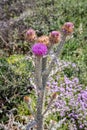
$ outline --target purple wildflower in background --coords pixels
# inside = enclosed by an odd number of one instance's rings
[[[58,86],[57,85],[53,85],[52,88],[52,92],[58,92]]]
[[[80,125],[80,129],[84,128],[83,127],[83,125]]]
[[[74,67],[75,69],[76,65],[75,63],[74,63],[72,63],[72,67]]]
[[[79,83],[79,80],[76,76],[72,81],[77,84]]]
[[[32,52],[37,56],[41,56],[46,55],[48,50],[46,45],[42,43],[38,43],[34,44],[32,48]]]
[[[87,109],[87,91],[83,90],[83,92],[82,90],[80,94],[78,94],[78,100],[81,105],[83,109]]]
[[[65,77],[67,76],[64,76],[64,80],[66,85],[72,84],[72,82],[73,81],[69,80],[69,78]]]
[[[53,107],[55,111],[55,112],[59,112],[59,114],[60,118],[64,118],[65,116],[69,117],[70,124],[72,124],[74,130],[77,130],[77,128],[82,130],[84,130],[82,129],[87,130],[87,86],[85,89],[82,84],[79,83],[79,81],[78,77],[72,77],[71,79],[65,75],[64,76],[62,80],[61,77],[61,76],[56,75],[55,77],[51,77],[49,78],[49,82],[46,84],[50,87],[49,92],[50,90],[49,97],[52,93],[57,92],[57,94],[58,94],[56,99],[53,103]]]

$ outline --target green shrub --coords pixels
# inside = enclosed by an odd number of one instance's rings
[[[11,56],[7,58],[0,58],[0,101],[2,101],[1,106],[1,110],[0,115],[2,118],[0,119],[4,121],[4,119],[6,112],[7,112],[11,109],[15,107],[17,107],[17,102],[18,104],[27,93],[29,94],[31,89],[32,89],[30,82],[30,77],[32,76],[31,71],[33,71],[33,66],[32,61],[31,59],[27,59],[26,56],[20,55],[14,55],[12,56]]]
[[[1,58],[0,61],[0,92],[3,91],[4,91],[3,95],[5,93],[6,95],[5,96],[9,94],[6,94],[8,89],[11,88],[9,89],[13,89],[11,90],[10,90],[11,92],[14,89],[15,91],[12,92],[12,94],[16,92],[16,90],[19,91],[19,93],[21,88],[21,91],[24,87],[25,88],[30,85],[30,81],[29,80],[31,74],[31,70],[32,72],[33,70],[32,60],[27,60],[25,56],[21,55],[15,55],[11,56],[7,58]]]

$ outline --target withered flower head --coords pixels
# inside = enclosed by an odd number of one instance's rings
[[[47,47],[50,47],[51,43],[50,45],[49,37],[44,35],[40,37],[38,37],[37,42],[45,44]]]
[[[31,98],[28,96],[24,96],[24,100],[26,103],[30,103],[31,102]]]

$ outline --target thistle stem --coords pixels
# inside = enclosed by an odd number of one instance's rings
[[[43,115],[42,115],[44,107],[44,92],[42,82],[42,57],[36,57],[35,66],[35,76],[36,84],[38,92],[37,99],[37,106],[36,104],[37,108],[36,120],[37,124],[37,130],[43,130],[44,128],[44,124],[42,123],[44,123],[43,119]]]

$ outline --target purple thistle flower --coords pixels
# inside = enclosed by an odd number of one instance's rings
[[[38,43],[34,44],[32,48],[32,52],[37,56],[41,56],[46,55],[48,50],[46,45],[42,43]]]

